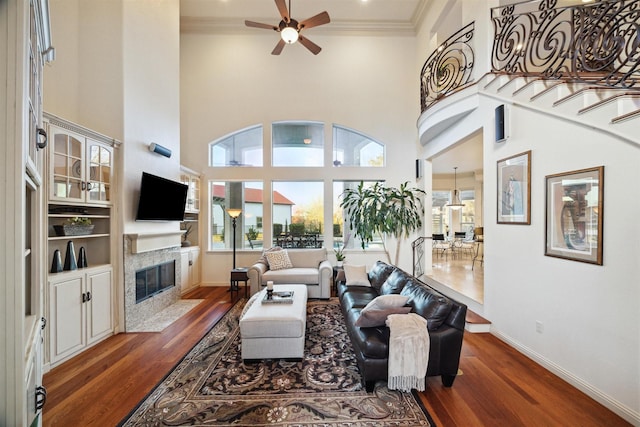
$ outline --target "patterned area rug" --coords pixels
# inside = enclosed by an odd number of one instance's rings
[[[303,361],[266,360],[259,363],[244,364],[241,358],[241,346],[238,322],[244,304],[236,304],[186,356],[162,382],[121,425],[126,426],[328,426],[349,426],[353,427],[376,426],[433,426],[432,422],[413,394],[387,390],[385,381],[378,383],[373,393],[368,393],[364,390],[354,353],[344,325],[343,316],[336,300],[324,301],[310,301],[308,305],[305,356]]]

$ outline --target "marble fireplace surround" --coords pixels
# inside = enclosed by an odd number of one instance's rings
[[[182,231],[165,233],[128,234],[124,236],[124,279],[125,331],[129,332],[140,325],[146,320],[179,300],[181,295],[180,279],[181,275],[180,248]],[[136,304],[136,271],[175,260],[175,286]]]

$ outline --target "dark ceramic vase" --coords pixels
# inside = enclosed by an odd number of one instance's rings
[[[64,266],[64,270],[68,271],[71,270],[76,270],[77,268],[77,264],[75,254],[73,241],[69,241],[67,244],[65,259]]]
[[[53,255],[53,259],[51,267],[50,273],[59,273],[59,272],[63,271],[63,267],[61,257],[60,251],[59,250],[55,250]]]
[[[81,247],[79,251],[78,262],[78,268],[87,268],[88,264],[87,260],[86,251],[84,247]]]

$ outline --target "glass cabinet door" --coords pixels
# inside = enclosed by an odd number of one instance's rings
[[[89,141],[88,145],[87,177],[88,202],[109,202],[111,199],[111,191],[113,167],[113,152],[111,148]]]
[[[51,137],[53,141],[52,147],[51,164],[51,179],[50,198],[53,200],[82,201],[85,186],[83,162],[83,153],[84,147],[83,138],[74,135],[68,132],[62,132],[52,127],[50,132],[52,133]]]

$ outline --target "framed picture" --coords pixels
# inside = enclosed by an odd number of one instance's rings
[[[545,255],[600,265],[603,263],[603,206],[604,184],[604,165],[593,168],[580,170],[546,176],[546,232]]]
[[[530,225],[531,221],[530,216],[530,189],[531,151],[528,151],[497,161],[497,224],[519,224]]]

